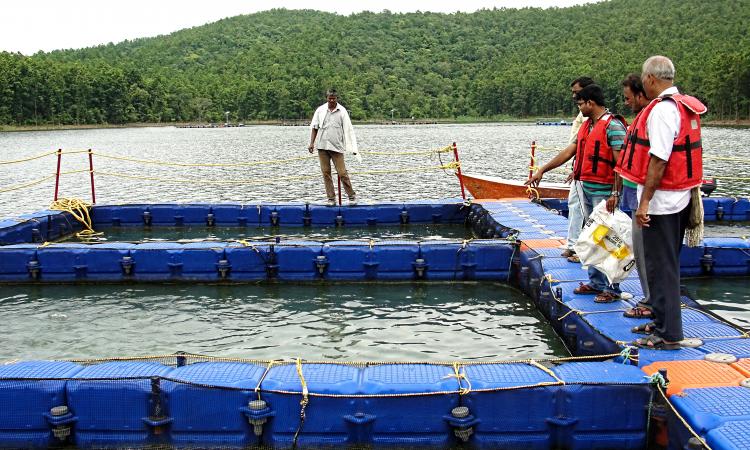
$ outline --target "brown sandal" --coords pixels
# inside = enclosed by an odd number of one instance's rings
[[[581,283],[579,283],[579,287],[575,288],[573,292],[576,294],[583,295],[594,295],[602,293],[602,291],[598,290],[587,284]]]
[[[578,255],[576,254],[573,255],[567,258],[568,261],[574,263],[580,263],[580,259]]]
[[[647,307],[643,306],[636,306],[623,312],[623,316],[627,318],[644,318],[648,319],[653,317],[653,313],[651,309]]]
[[[620,299],[620,295],[608,291],[604,291],[597,295],[593,300],[597,303],[612,303],[617,301]]]

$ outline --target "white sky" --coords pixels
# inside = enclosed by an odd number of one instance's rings
[[[475,11],[482,8],[521,7],[560,7],[597,1],[593,0],[464,0],[457,1],[433,0],[307,0],[127,0],[123,1],[91,0],[14,0],[9,2],[2,2],[0,9],[0,51],[20,52],[28,56],[40,50],[47,51],[58,49],[87,47],[141,37],[156,36],[242,14],[248,14],[274,8],[301,9],[318,9],[347,15],[365,10],[379,12],[385,9],[395,12],[432,11],[436,12]]]

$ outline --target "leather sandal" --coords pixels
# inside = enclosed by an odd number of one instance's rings
[[[651,309],[647,307],[643,306],[636,306],[623,312],[623,316],[627,318],[644,318],[648,319],[653,317],[653,313]]]
[[[602,293],[602,291],[594,288],[588,284],[580,283],[579,282],[579,287],[575,288],[573,292],[576,294],[583,295],[594,295]]]
[[[567,258],[568,261],[574,263],[580,263],[580,259],[578,255],[576,254],[573,255]]]
[[[619,295],[608,291],[604,291],[596,295],[594,299],[595,303],[612,303],[617,301],[620,299]]]
[[[631,332],[637,334],[641,334],[648,335],[652,334],[655,330],[655,323],[653,322],[649,322],[637,326],[632,328],[631,327]]]
[[[653,335],[644,338],[640,338],[635,340],[633,344],[641,348],[655,350],[678,350],[682,347],[679,342],[669,342],[658,336]]]
[[[565,249],[561,254],[562,257],[568,258],[576,254],[575,251],[574,251],[570,249]]]

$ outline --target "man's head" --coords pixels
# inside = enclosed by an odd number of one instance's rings
[[[575,96],[575,101],[584,117],[595,117],[603,112],[605,108],[604,96],[601,87],[595,84],[590,84],[579,91]]]
[[[649,58],[644,62],[642,67],[641,80],[648,99],[652,99],[658,96],[664,90],[672,86],[675,74],[675,69],[671,60],[664,56],[657,55]]]
[[[639,75],[631,72],[621,83],[626,107],[627,106],[635,113],[637,113],[646,106],[648,105],[649,101],[645,92]]]
[[[329,109],[333,109],[337,106],[338,94],[336,90],[332,88],[327,90],[326,95]]]
[[[584,76],[577,78],[571,82],[570,86],[572,94],[575,100],[575,96],[580,90],[589,85],[594,84],[594,80],[589,77]]]

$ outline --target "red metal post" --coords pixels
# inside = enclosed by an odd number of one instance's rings
[[[92,204],[96,204],[95,189],[94,179],[93,158],[92,150],[88,148],[88,155],[90,171],[90,180],[91,190]]]
[[[342,204],[341,185],[341,179],[339,175],[337,174],[338,193],[338,203],[340,207]]]
[[[458,164],[457,171],[457,176],[459,179],[462,197],[465,201],[466,199],[465,189],[464,185],[458,152],[456,143],[454,141],[453,144],[454,161]]]
[[[530,161],[529,170],[528,180],[530,180],[532,177],[534,173],[535,159],[535,155],[536,145],[535,141],[532,141],[531,146],[531,157]]]
[[[57,162],[56,177],[55,184],[54,197],[54,201],[58,200],[59,185],[60,175],[61,163],[62,149],[58,149],[57,154]]]

